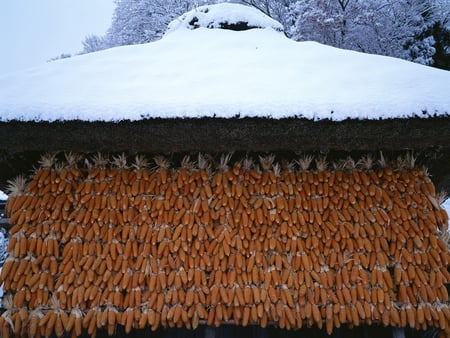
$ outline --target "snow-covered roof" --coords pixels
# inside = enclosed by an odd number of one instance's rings
[[[252,28],[271,28],[278,31],[284,31],[283,26],[277,21],[271,18],[255,8],[232,3],[221,3],[219,4],[202,6],[194,9],[184,14],[170,23],[166,32],[167,34],[182,27],[187,29],[208,28],[212,29],[217,28],[225,28],[229,27],[236,30],[242,30]]]
[[[334,48],[311,42],[296,42],[289,39],[262,14],[258,17],[254,9],[239,5],[222,4],[208,7],[208,12],[200,9],[186,14],[170,26],[169,32],[161,40],[143,45],[125,46],[51,62],[35,68],[0,76],[0,121],[46,121],[69,120],[102,121],[140,120],[149,118],[220,117],[269,117],[275,119],[290,117],[301,117],[314,120],[375,119],[440,116],[450,114],[450,72],[436,69],[388,57],[370,55]],[[250,18],[248,22],[257,23],[266,28],[241,31],[201,28],[191,30],[188,24],[195,14],[197,22],[215,27],[227,17],[229,22],[241,21],[240,11]]]

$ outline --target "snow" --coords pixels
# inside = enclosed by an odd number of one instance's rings
[[[450,72],[424,66],[397,59],[342,50],[312,42],[294,42],[273,27],[262,13],[248,22],[257,22],[266,28],[239,31],[206,28],[190,29],[186,26],[193,11],[171,24],[168,32],[161,40],[143,45],[125,46],[56,61],[23,71],[0,76],[0,121],[45,121],[68,120],[101,121],[139,120],[147,118],[252,117],[268,117],[272,118],[301,117],[314,120],[329,119],[336,121],[347,119],[379,119],[440,116],[450,116]],[[199,10],[195,12],[202,24],[222,22],[224,17],[230,17],[229,22],[242,20],[235,7],[215,11],[221,7],[209,6],[209,17],[204,19]]]
[[[448,199],[443,203],[442,207],[446,210],[447,214],[450,215],[450,198],[446,198]]]
[[[1,284],[0,287],[0,308],[2,307],[2,303],[3,293],[4,295],[3,290],[3,284]],[[0,273],[1,275],[2,268],[1,266],[0,269]]]
[[[184,14],[170,23],[166,32],[166,34],[181,28],[194,29],[201,27],[208,28],[218,28],[222,27],[222,24],[238,24],[242,22],[246,22],[248,26],[258,28],[271,28],[278,31],[283,31],[284,29],[281,24],[255,8],[232,3],[222,3],[214,5],[207,5],[198,7]]]
[[[4,192],[0,190],[0,200],[7,200],[8,198],[8,197]]]

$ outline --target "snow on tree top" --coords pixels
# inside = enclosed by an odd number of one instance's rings
[[[180,28],[195,29],[202,27],[212,29],[217,28],[235,30],[244,30],[256,28],[271,28],[278,31],[283,31],[283,26],[277,21],[271,18],[255,8],[233,3],[220,3],[220,4],[200,6],[184,14],[170,23],[166,32],[169,33]]]

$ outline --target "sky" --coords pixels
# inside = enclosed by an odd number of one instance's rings
[[[65,53],[73,54],[82,50],[82,42],[86,36],[90,34],[103,35],[110,25],[113,11],[115,7],[114,0],[0,0],[0,44],[1,48],[0,59],[0,75],[22,69],[45,63],[50,59]]]

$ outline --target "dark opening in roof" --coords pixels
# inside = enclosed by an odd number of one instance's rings
[[[232,22],[225,21],[221,22],[212,22],[207,25],[207,28],[211,28],[210,29],[214,28],[218,25],[220,29],[224,29],[236,31],[241,31],[258,28],[262,28],[261,27],[254,25],[249,24],[248,22],[244,21]],[[199,18],[195,16],[194,16],[190,22],[189,21],[189,25],[192,29],[196,29],[202,27],[199,23]]]

